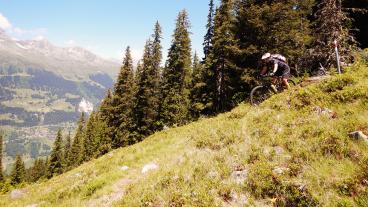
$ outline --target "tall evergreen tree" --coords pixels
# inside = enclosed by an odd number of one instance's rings
[[[26,172],[25,170],[25,166],[21,156],[18,154],[16,157],[16,159],[11,173],[10,180],[12,186],[13,184],[13,186],[21,183],[25,181]]]
[[[342,1],[343,5],[344,6],[343,11],[347,12],[349,18],[351,18],[351,23],[352,23],[351,27],[351,31],[355,38],[357,42],[359,47],[363,49],[368,47],[368,26],[366,22],[368,18],[368,1],[366,0],[356,0],[352,1]]]
[[[1,133],[0,135],[0,183],[4,182],[3,169],[2,163],[3,153],[3,137]]]
[[[79,165],[83,162],[84,156],[83,142],[85,129],[85,115],[82,111],[78,124],[78,127],[75,135],[73,141],[71,148],[70,155],[68,158],[68,159],[71,163],[71,167],[75,167]]]
[[[186,122],[188,118],[189,96],[189,87],[191,83],[191,41],[189,35],[190,22],[189,21],[187,12],[184,10],[179,13],[176,22],[176,27],[174,31],[172,43],[168,53],[168,56],[165,68],[163,74],[163,91],[162,89],[163,99],[161,115],[161,120],[165,125],[182,124]]]
[[[27,181],[30,182],[36,182],[40,179],[46,176],[47,174],[47,168],[46,163],[44,160],[40,159],[36,159],[34,162],[33,166],[31,167],[27,170]]]
[[[64,165],[63,143],[62,133],[60,129],[59,129],[57,133],[56,140],[55,138],[54,144],[50,157],[50,163],[48,167],[48,176],[51,177],[55,175],[59,175],[59,174],[63,173]]]
[[[113,147],[116,148],[123,146],[126,146],[135,142],[134,138],[131,133],[135,127],[134,116],[135,96],[134,85],[135,83],[134,78],[133,65],[133,61],[131,56],[130,47],[126,47],[125,56],[123,62],[114,90],[113,103],[114,109],[114,113],[116,117],[113,124],[113,134],[114,132],[113,141]]]
[[[236,103],[236,94],[240,91],[241,81],[240,79],[241,71],[236,65],[234,60],[237,54],[237,49],[236,47],[237,43],[234,32],[234,27],[235,17],[233,13],[234,5],[232,0],[222,0],[220,6],[216,12],[214,27],[214,33],[212,41],[213,45],[212,50],[207,59],[205,66],[206,67],[207,85],[209,91],[208,96],[210,96],[207,100],[211,103],[207,103],[209,107],[212,107],[212,111],[216,112],[220,112],[231,109]]]
[[[144,53],[141,65],[138,65],[137,72],[138,79],[137,94],[136,92],[137,104],[135,109],[135,113],[137,128],[137,132],[139,135],[137,141],[141,140],[144,137],[151,134],[159,128],[158,119],[158,113],[160,105],[160,73],[161,69],[160,67],[162,56],[161,36],[162,34],[161,28],[158,22],[156,22],[152,39],[147,41],[145,46]]]
[[[111,133],[110,132],[111,128],[109,127],[108,127],[107,123],[103,120],[99,114],[96,114],[96,115],[93,127],[93,132],[95,139],[97,148],[94,154],[94,157],[98,157],[103,155],[111,151],[112,147],[112,140],[110,135]]]
[[[203,111],[205,107],[204,104],[206,94],[205,87],[205,83],[203,70],[203,66],[200,62],[196,52],[195,53],[193,57],[192,71],[193,69],[192,77],[192,81],[190,95],[190,102],[191,100],[190,110],[192,119],[194,119],[198,118]]]
[[[145,45],[142,63],[139,68],[138,79],[138,84],[136,96],[137,100],[137,104],[135,108],[135,115],[137,127],[137,135],[138,133],[137,141],[141,140],[146,136],[154,132],[154,128],[155,117],[151,116],[156,112],[150,109],[151,98],[153,97],[152,88],[154,88],[155,83],[149,75],[149,71],[152,66],[152,40],[147,40]]]
[[[112,106],[113,98],[113,92],[110,90],[112,89],[108,89],[105,97],[102,101],[99,110],[99,116],[104,120],[105,120],[108,125],[111,126],[113,125],[113,119],[114,121],[113,112],[113,104]]]
[[[69,132],[65,139],[64,148],[64,161],[65,169],[69,169],[68,168],[71,164],[70,159],[69,161],[69,157],[71,152],[71,147],[72,143],[71,138],[71,133],[69,130]]]
[[[154,27],[154,32],[152,35],[152,61],[152,74],[150,74],[154,77],[155,85],[155,91],[154,91],[156,99],[158,99],[157,94],[159,93],[160,81],[161,70],[162,52],[161,40],[162,38],[162,30],[160,25],[158,21],[157,21]],[[155,103],[156,108],[158,107],[158,103]],[[159,99],[154,101],[159,102]]]
[[[207,19],[207,23],[206,27],[207,31],[204,37],[203,49],[204,53],[204,59],[206,59],[210,52],[212,48],[212,40],[214,32],[214,23],[215,11],[214,4],[213,0],[210,0],[209,5],[209,13]]]
[[[97,145],[96,136],[95,131],[96,133],[95,124],[95,114],[92,112],[90,115],[86,125],[85,134],[83,142],[83,146],[85,154],[84,161],[88,161],[93,158],[95,153],[97,149]]]
[[[314,29],[314,38],[315,36],[313,47],[313,58],[311,59],[316,66],[320,63],[326,67],[333,66],[336,62],[334,47],[334,43],[335,39],[338,42],[340,55],[341,55],[341,60],[345,62],[350,62],[352,57],[351,52],[355,44],[355,42],[352,37],[349,33],[349,25],[351,21],[347,14],[343,11],[342,6],[341,0],[321,0],[317,7],[319,8],[315,14],[316,18]]]
[[[260,69],[258,64],[261,56],[266,52],[282,54],[287,57],[290,66],[294,66],[301,63],[301,59],[306,55],[307,48],[312,40],[310,28],[310,22],[309,17],[312,11],[311,10],[314,4],[314,0],[307,1],[301,0],[288,0],[280,1],[272,0],[268,1],[246,0],[241,0],[237,6],[236,15],[237,16],[235,29],[236,37],[239,41],[238,46],[240,51],[237,57],[237,65],[244,69],[243,77],[243,81],[247,84],[245,90],[249,91],[254,84],[254,77],[259,74]]]

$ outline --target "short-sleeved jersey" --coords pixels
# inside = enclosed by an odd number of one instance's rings
[[[276,64],[278,65],[278,70],[288,69],[290,67],[287,65],[288,64],[284,62],[275,58],[271,58],[269,62],[268,63],[268,67],[270,67],[270,70],[274,70],[273,69]]]
[[[288,64],[283,61],[279,60],[275,58],[271,58],[268,62],[267,67],[269,72],[274,72],[275,76],[279,76],[288,77],[290,74],[290,66],[289,68]],[[276,64],[277,66],[277,71],[273,71],[275,67]]]

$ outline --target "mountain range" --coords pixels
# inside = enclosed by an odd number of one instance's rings
[[[6,155],[13,157],[17,154],[28,154],[32,157],[38,157],[43,150],[47,154],[48,149],[56,130],[61,127],[69,126],[71,131],[81,111],[90,111],[101,102],[107,89],[112,87],[115,78],[121,65],[116,61],[104,59],[81,47],[59,47],[52,44],[47,39],[31,40],[16,40],[0,29],[0,126],[6,137]]]

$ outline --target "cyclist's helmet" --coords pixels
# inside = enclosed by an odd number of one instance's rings
[[[271,57],[271,53],[266,53],[262,56],[261,60],[265,61],[266,60]]]

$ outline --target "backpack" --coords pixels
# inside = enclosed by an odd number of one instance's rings
[[[283,56],[279,54],[273,54],[272,53],[271,58],[273,58],[277,60],[281,61],[285,63],[287,63],[287,61],[286,57]]]

